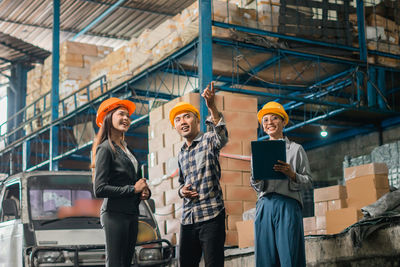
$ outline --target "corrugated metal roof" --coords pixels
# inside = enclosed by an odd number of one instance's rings
[[[116,48],[120,47],[133,37],[137,36],[146,28],[152,29],[156,27],[165,20],[177,14],[197,0],[143,0],[137,1],[127,0],[117,7],[100,21],[91,28],[84,34],[74,41],[109,46]],[[52,44],[53,4],[53,0],[4,0],[0,2],[0,32],[5,33],[47,50],[51,51]],[[101,15],[119,0],[61,0],[60,13],[60,38],[61,42],[70,39]]]
[[[50,52],[47,51],[6,34],[0,32],[0,61],[11,63],[12,62],[22,62],[20,61],[29,62],[35,62],[40,63],[44,61],[44,59],[50,55]]]

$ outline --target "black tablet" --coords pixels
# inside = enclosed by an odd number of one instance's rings
[[[278,163],[278,159],[279,160],[286,162],[286,144],[284,140],[270,140],[266,141],[251,141],[252,159],[252,165],[253,175],[254,179],[258,180],[277,179],[287,179],[287,176],[282,173],[273,170],[273,166]]]

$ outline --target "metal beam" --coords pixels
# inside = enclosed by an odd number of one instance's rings
[[[320,98],[327,95],[331,93],[342,89],[352,84],[352,80],[346,80],[330,86],[324,91],[311,94],[303,97],[306,99],[311,99]],[[298,107],[305,104],[304,102],[300,102],[292,101],[283,105],[285,109],[287,111]]]
[[[52,80],[51,103],[51,114],[52,124],[50,128],[49,165],[49,170],[58,170],[58,162],[53,159],[58,155],[58,147],[59,143],[58,134],[58,126],[53,124],[54,121],[58,119],[59,92],[59,65],[60,33],[60,0],[53,0],[53,30],[52,63]]]
[[[282,39],[288,40],[310,44],[323,46],[333,48],[341,49],[349,51],[358,51],[358,49],[350,46],[341,45],[339,44],[329,43],[318,41],[303,38],[294,36],[291,36],[275,32],[262,30],[238,25],[231,24],[215,21],[211,22],[215,26],[228,29],[232,29],[232,28],[239,31],[251,33],[261,35],[275,37]]]
[[[213,76],[212,69],[213,71],[212,52],[212,40],[211,5],[212,7],[211,0],[199,0],[199,62],[198,60],[199,80],[200,78],[199,87],[200,95],[203,91],[212,80]],[[208,114],[208,109],[205,102],[204,98],[200,97],[200,116],[201,122],[200,127],[201,131],[205,132],[206,128],[205,121]]]
[[[376,94],[377,96],[375,89],[373,85],[374,84],[376,83],[376,70],[374,67],[370,67],[368,71],[369,72],[368,75],[369,78],[367,84],[367,99],[368,107],[372,107],[376,106]]]
[[[233,29],[244,32],[250,33],[267,36],[276,37],[282,39],[294,41],[309,44],[338,49],[356,52],[360,52],[360,48],[349,46],[332,43],[323,42],[315,40],[312,40],[295,36],[291,36],[279,33],[252,28],[247,27],[238,25],[225,23],[223,22],[214,21],[211,23],[215,26],[228,29]],[[366,50],[371,54],[379,55],[397,59],[400,59],[400,55],[382,52],[377,50]],[[363,0],[356,0],[361,1]]]
[[[360,60],[364,62],[368,61],[367,60],[367,49],[366,40],[365,27],[365,23],[364,18],[365,20],[364,4],[364,0],[356,0],[356,5],[358,30],[359,50],[360,56]]]
[[[363,127],[353,129],[336,133],[328,138],[315,141],[307,142],[309,143],[302,144],[305,150],[309,150],[320,147],[332,144],[346,139],[353,138],[357,136],[371,133],[378,130],[378,126],[370,124]],[[398,117],[388,118],[381,122],[380,127],[382,130],[391,127],[396,126],[400,124],[400,116],[396,116]]]
[[[386,83],[385,74],[385,70],[380,68],[379,67],[377,76],[378,84],[378,102],[379,108],[384,109],[388,108],[387,107],[387,103],[385,97],[386,99],[387,93]]]
[[[353,138],[359,135],[367,134],[374,131],[376,129],[372,126],[368,126],[368,127],[359,128],[341,132],[330,135],[330,137],[323,139],[302,144],[305,150],[309,150],[328,145],[344,140],[349,138]]]
[[[281,55],[277,55],[272,57],[266,61],[262,63],[250,70],[253,74],[255,74],[265,69],[274,64],[282,59],[282,57]]]
[[[338,58],[333,56],[327,56],[289,49],[285,49],[279,48],[279,51],[284,54],[301,58],[304,58],[310,60],[314,60],[322,62],[326,62],[340,64],[350,65],[357,66],[357,65],[365,67],[366,63],[359,60],[342,58]],[[238,46],[244,48],[262,52],[267,52],[274,53],[278,49],[264,47],[253,44],[245,43],[237,41],[233,41],[217,38],[213,38],[213,42],[220,45],[227,46]],[[368,64],[370,65],[382,68],[394,72],[400,72],[400,68],[395,68],[373,64]]]
[[[124,0],[119,0],[115,3],[108,9],[106,11],[91,22],[83,29],[70,39],[72,40],[70,41],[75,41],[77,38],[85,33],[95,25],[99,22],[110,13],[124,2],[126,1]]]
[[[333,75],[326,78],[310,86],[309,85],[309,90],[313,90],[313,88],[321,86],[326,83],[328,83],[333,81],[343,76],[350,74],[350,73],[355,71],[354,67],[349,69],[344,71]],[[327,90],[323,92],[317,92],[312,94],[308,96],[305,97],[307,98],[311,98],[315,96],[317,97],[321,97],[325,95],[338,90],[339,89],[343,88],[345,86],[349,86],[347,85],[341,86],[337,86],[338,84],[337,83],[333,85],[325,89]],[[284,104],[285,109],[292,105],[296,104],[298,102],[293,101],[288,103]],[[295,92],[290,94],[291,96],[295,96],[301,93],[302,92]],[[279,102],[281,100],[277,99],[273,101]]]
[[[322,101],[303,98],[286,95],[274,94],[275,93],[262,92],[242,89],[223,86],[219,90],[230,92],[245,94],[251,95],[268,97],[275,98],[279,98],[301,102],[319,105],[336,107],[337,108],[344,108],[353,110],[357,110],[369,112],[374,112],[382,114],[387,114],[396,115],[400,114],[399,112],[389,111],[384,111],[379,109],[362,107],[348,104],[344,104],[333,102]]]
[[[275,84],[263,81],[256,82],[252,81],[247,81],[244,85],[254,86],[258,87],[262,86],[264,88],[278,89],[282,90],[299,91],[304,91],[308,88],[305,86],[285,85],[279,84]],[[166,69],[162,69],[162,71],[168,72],[173,74],[198,78],[198,74],[196,72],[192,71],[185,71],[174,69],[168,68],[164,68]],[[232,80],[232,77],[228,77],[220,75],[213,75],[213,76],[212,80],[218,82],[223,82],[227,84],[235,84],[235,80]]]
[[[339,108],[341,109],[334,110],[322,115],[312,118],[308,120],[294,125],[290,127],[284,128],[283,132],[286,133],[309,124],[325,119],[332,117],[346,110],[345,108]],[[262,140],[267,139],[270,137],[267,135],[262,137],[261,137],[257,140]]]

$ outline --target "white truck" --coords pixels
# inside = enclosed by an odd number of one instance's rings
[[[105,266],[105,239],[99,218],[99,209],[102,201],[94,199],[90,172],[51,171],[41,171],[39,172],[22,173],[8,177],[0,181],[0,267],[45,266]],[[131,266],[170,266],[175,253],[170,242],[161,238],[157,223],[153,216],[154,208],[154,201],[150,199],[149,201],[142,201],[140,205],[139,232],[135,254]]]

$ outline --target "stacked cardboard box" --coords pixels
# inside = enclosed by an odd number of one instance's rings
[[[280,0],[262,0],[257,2],[258,20],[261,29],[269,31],[272,31],[277,32],[279,24],[279,16],[280,4]]]
[[[252,220],[247,220],[243,221],[240,221],[236,222],[236,225],[238,233],[238,247],[241,248],[250,247],[254,246],[254,236],[255,238],[254,229],[254,221]]]
[[[221,150],[220,161],[222,172],[220,181],[225,201],[227,234],[226,245],[238,245],[236,222],[242,220],[242,212],[255,207],[256,195],[254,191],[250,186],[250,162],[243,160],[232,158],[232,155],[250,155],[250,141],[257,139],[257,121],[256,117],[257,107],[257,98],[221,92],[216,95],[216,103],[218,108],[224,116],[227,126],[229,137],[229,143]],[[179,186],[177,174],[171,178],[165,178],[177,170],[177,156],[184,141],[172,127],[168,117],[170,111],[174,105],[180,101],[188,102],[199,108],[200,102],[200,96],[196,93],[190,93],[151,110],[149,117],[150,121],[149,130],[149,177],[152,184],[153,195],[156,200],[156,217],[159,223],[162,234],[173,241],[179,239],[178,234],[183,202],[176,193]],[[161,179],[164,175],[165,179]]]
[[[88,84],[90,80],[90,66],[105,56],[112,51],[112,48],[81,43],[67,41],[61,44],[60,49],[59,99],[62,99]],[[36,65],[32,70],[28,72],[27,81],[27,91],[26,104],[27,106],[39,99],[43,95],[47,93],[51,90],[52,78],[52,55],[45,60],[43,65],[41,64]],[[32,107],[27,110],[27,118],[29,119],[43,110],[51,108],[50,94],[46,99],[46,103],[42,100],[38,102],[36,106]],[[27,131],[35,130],[49,122],[50,116],[50,112],[33,124],[33,128],[26,128]],[[73,98],[66,102],[64,111],[60,106],[60,116],[63,111],[70,112],[75,108]],[[87,102],[87,95],[82,95],[77,98],[78,106]]]
[[[388,170],[386,163],[370,163],[372,164],[367,164],[348,168],[344,169],[344,176],[346,181],[346,185],[348,197],[347,202],[348,206],[360,209],[365,206],[372,204],[389,191]]]
[[[344,169],[344,175],[346,182],[346,187],[347,197],[346,201],[347,207],[333,211],[327,211],[326,216],[327,234],[333,234],[338,233],[362,218],[361,208],[377,201],[380,197],[389,192],[388,171],[386,164],[382,163],[373,163],[347,168]]]
[[[138,38],[134,38],[125,45],[102,60],[92,65],[90,72],[90,80],[93,80],[103,75],[107,75],[107,82],[110,88],[115,86],[127,80],[172,54],[175,51],[193,41],[199,34],[199,26],[198,17],[199,13],[197,0],[193,4],[172,18],[167,20],[152,30],[144,30]],[[267,30],[276,31],[278,26],[279,6],[278,2],[261,2],[257,8],[242,8],[230,2],[215,0],[213,3],[213,19],[217,21],[227,22],[250,27],[260,27]],[[213,27],[212,33],[214,37],[227,38],[232,38],[236,36],[228,29]],[[96,96],[100,94],[98,89],[95,93]]]
[[[326,214],[328,211],[332,211],[344,208],[346,207],[346,200],[347,196],[346,187],[341,185],[327,187],[314,190],[314,211],[315,217],[303,218],[304,231],[305,235],[327,234],[326,218]]]
[[[399,45],[400,35],[400,25],[394,21],[378,14],[374,10],[374,14],[371,14],[366,17],[366,25],[365,32],[368,43],[367,44],[368,49],[380,51],[399,55],[400,53]],[[375,55],[368,55],[368,63],[376,63],[385,65],[393,67],[400,67],[400,60],[398,59]],[[350,14],[349,18],[353,25],[355,31],[353,32],[357,33],[358,29],[357,24],[357,14]],[[355,44],[357,46],[359,45]]]

